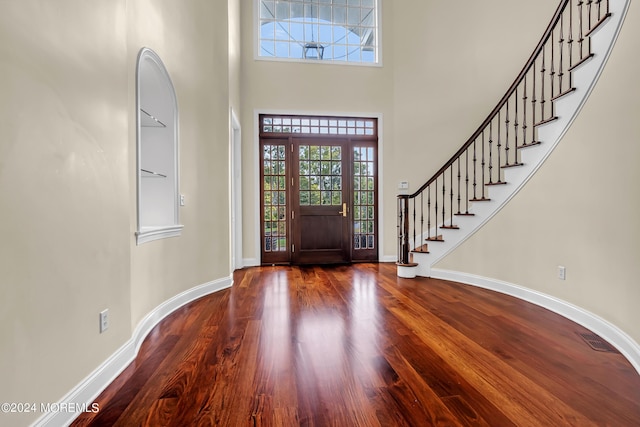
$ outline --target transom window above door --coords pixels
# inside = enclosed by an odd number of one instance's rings
[[[379,23],[378,11],[379,0],[254,0],[257,4],[257,32],[258,36],[257,57],[262,58],[326,62],[373,64],[379,64]]]
[[[277,116],[263,115],[260,124],[260,132],[265,134],[270,133],[295,134],[322,135],[355,136],[377,136],[377,120],[372,118],[343,118],[312,116]]]

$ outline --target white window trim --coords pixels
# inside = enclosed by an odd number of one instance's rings
[[[259,55],[260,43],[260,34],[259,30],[260,22],[260,0],[253,0],[253,30],[254,60],[258,61],[273,62],[283,62],[298,63],[322,65],[368,67],[383,67],[382,28],[382,0],[376,0],[377,14],[376,44],[377,50],[377,62],[356,62],[332,60],[320,60],[296,58],[267,57]]]

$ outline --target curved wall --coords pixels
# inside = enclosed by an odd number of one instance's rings
[[[598,83],[575,121],[551,156],[518,195],[482,229],[435,266],[442,269],[459,271],[506,281],[561,299],[586,310],[617,326],[638,343],[640,339],[640,311],[636,308],[640,297],[640,244],[640,226],[637,219],[640,206],[640,169],[636,166],[640,155],[640,85],[636,84],[640,69],[640,9],[632,2],[616,45]],[[557,267],[566,266],[566,281],[558,280]]]

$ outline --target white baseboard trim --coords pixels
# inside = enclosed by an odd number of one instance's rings
[[[499,280],[461,272],[433,268],[431,272],[431,277],[441,279],[454,281],[491,290],[515,297],[542,307],[554,312],[587,328],[600,336],[616,347],[627,359],[640,375],[640,345],[621,329],[602,318],[586,310],[561,299],[507,282]]]
[[[76,412],[59,411],[46,413],[33,423],[31,427],[57,427],[70,425],[84,407],[90,410],[93,401],[136,357],[140,347],[149,332],[163,319],[182,306],[203,296],[231,287],[233,283],[232,277],[227,277],[194,287],[171,298],[153,309],[137,326],[129,340],[75,387],[64,396],[58,403],[67,407],[71,405],[80,411]]]
[[[259,259],[255,258],[243,258],[243,267],[251,267],[260,266],[261,264]]]
[[[384,255],[379,257],[379,262],[386,263],[393,263],[397,262],[398,258],[396,255]]]

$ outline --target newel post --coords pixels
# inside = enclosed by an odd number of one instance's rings
[[[409,199],[408,195],[398,195],[398,264],[409,264]]]

